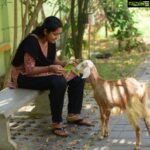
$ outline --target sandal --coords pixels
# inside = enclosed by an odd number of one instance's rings
[[[52,129],[52,131],[55,135],[63,137],[68,137],[69,135],[68,131],[66,131],[63,125],[59,123],[55,124],[55,123],[51,126],[53,126]]]
[[[83,125],[88,126],[93,126],[93,124],[89,121],[90,120],[86,118],[82,118],[78,115],[76,114],[72,116],[68,116],[67,118],[67,122],[71,124]]]

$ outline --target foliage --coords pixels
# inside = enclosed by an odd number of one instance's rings
[[[85,29],[86,25],[85,27],[84,19],[82,19],[86,16],[84,15],[87,15],[89,0],[77,0],[79,1],[72,0],[71,3],[70,17],[71,25],[71,29],[72,43],[73,51],[74,49],[75,58],[82,58],[82,47],[83,37]]]
[[[123,1],[117,0],[113,1],[109,0],[105,1],[106,0],[101,0],[101,3],[103,7],[107,18],[110,24],[111,28],[114,32],[114,35],[118,41],[119,49],[121,49],[121,42],[125,40],[126,40],[126,50],[130,50],[132,47],[134,43],[134,40],[136,43],[136,37],[139,36],[138,30],[134,27],[135,21],[134,23],[133,17],[133,13],[129,12],[127,5],[127,0],[121,0]]]
[[[71,72],[72,72],[79,76],[80,73],[72,63],[67,64],[64,68],[65,70],[68,74]]]
[[[74,57],[74,52],[72,48],[71,42],[71,38],[68,38],[65,44],[65,46],[63,50],[64,51],[63,54],[64,54],[63,59],[68,59],[69,60],[73,55]]]

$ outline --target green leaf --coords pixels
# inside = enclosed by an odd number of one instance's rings
[[[79,70],[78,70],[75,68],[72,70],[78,77],[80,74]]]
[[[80,74],[80,73],[75,67],[73,64],[67,64],[64,68],[67,73],[73,72],[74,73],[79,76]]]

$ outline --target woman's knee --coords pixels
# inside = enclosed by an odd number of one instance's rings
[[[57,90],[58,89],[65,89],[67,87],[67,83],[66,79],[62,76],[57,76],[52,82],[52,87]]]
[[[86,79],[83,79],[79,76],[75,77],[73,80],[69,81],[73,84],[77,84],[78,85],[83,84],[84,86],[85,80]]]

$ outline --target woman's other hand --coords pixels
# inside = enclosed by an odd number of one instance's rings
[[[49,72],[52,72],[58,74],[62,74],[63,75],[65,71],[63,67],[60,65],[50,65],[49,68]]]

